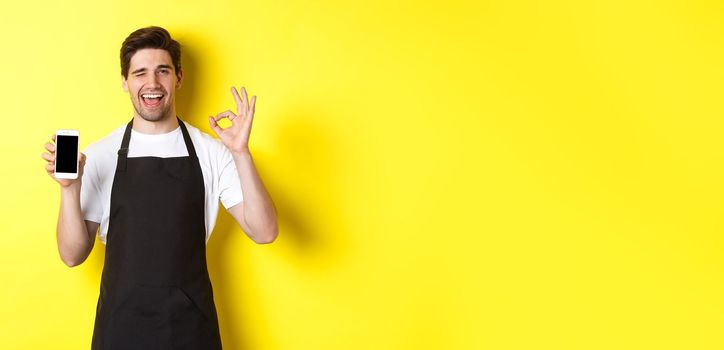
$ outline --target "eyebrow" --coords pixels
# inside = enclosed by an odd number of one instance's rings
[[[142,72],[146,70],[146,68],[145,67],[134,70],[134,71],[131,72],[131,74],[134,74]],[[156,69],[166,68],[167,69],[171,69],[171,66],[163,64],[157,66]]]

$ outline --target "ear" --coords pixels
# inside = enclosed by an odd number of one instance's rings
[[[183,69],[179,69],[176,75],[177,77],[176,89],[178,89],[182,86],[183,76]]]
[[[121,75],[122,85],[123,90],[126,92],[128,92],[128,90],[127,79]]]

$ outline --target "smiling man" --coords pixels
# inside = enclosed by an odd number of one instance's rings
[[[94,246],[96,234],[107,245],[91,349],[222,349],[211,283],[207,271],[205,248],[216,221],[220,201],[252,240],[260,244],[274,241],[278,233],[276,213],[273,203],[256,170],[248,145],[256,97],[249,100],[245,89],[231,89],[237,105],[237,113],[226,111],[209,118],[209,124],[221,141],[178,119],[175,106],[176,90],[182,86],[183,74],[180,63],[180,46],[163,27],[147,27],[131,33],[121,46],[122,89],[128,92],[134,109],[133,120],[91,145],[80,155],[79,176],[76,180],[54,178],[55,146],[53,142],[46,143],[46,171],[60,184],[61,204],[57,229],[57,241],[61,259],[70,267],[84,262]],[[231,120],[231,126],[223,129],[216,123],[223,118]]]

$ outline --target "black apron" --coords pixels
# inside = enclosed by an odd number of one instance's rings
[[[205,190],[200,164],[184,123],[178,120],[189,156],[169,158],[149,157],[127,158],[133,120],[127,125],[118,154],[117,166],[111,194],[110,217],[105,258],[92,343],[92,350],[142,350],[171,349],[216,350],[221,348],[217,316],[206,262]]]

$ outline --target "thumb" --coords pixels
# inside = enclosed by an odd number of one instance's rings
[[[84,172],[84,168],[86,161],[86,155],[83,153],[79,152],[79,156],[78,173],[78,177],[81,178]]]

